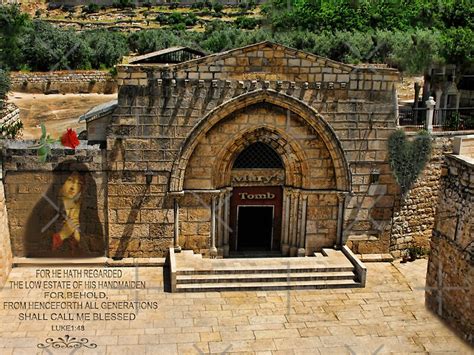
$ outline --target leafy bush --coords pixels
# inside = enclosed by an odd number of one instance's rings
[[[461,66],[470,66],[474,61],[474,31],[469,28],[454,28],[444,31],[440,37],[441,47],[442,45],[441,53],[443,57],[447,62],[457,64]]]
[[[241,1],[239,4],[239,8],[241,8],[243,10],[250,10],[255,8],[256,6],[257,5],[255,0],[244,0],[246,1]]]
[[[83,13],[91,14],[92,13],[98,13],[101,8],[98,4],[94,3],[89,3],[89,4],[83,7],[82,10]]]
[[[191,9],[195,9],[202,10],[206,5],[204,1],[197,1],[191,4]]]
[[[3,108],[4,103],[6,96],[10,89],[11,84],[10,79],[9,72],[5,70],[1,69],[0,70],[0,109]]]
[[[408,141],[404,130],[397,130],[389,136],[388,143],[389,163],[395,178],[400,187],[403,196],[407,196],[406,195],[416,180],[428,161],[431,153],[432,143],[431,135],[426,131],[420,131],[413,141]]]
[[[252,30],[250,29],[254,29],[260,24],[260,20],[251,17],[247,17],[241,16],[242,17],[238,17],[235,21],[235,24],[238,28]]]
[[[91,54],[89,61],[93,68],[99,68],[104,67],[109,68],[120,62],[123,57],[129,53],[128,43],[126,38],[123,34],[116,32],[112,32],[105,30],[94,30],[92,31],[87,31],[82,33],[81,36],[85,43],[91,50]]]
[[[125,8],[135,8],[136,6],[135,1],[133,0],[118,0],[114,2],[112,6],[116,8],[124,9]]]
[[[182,23],[184,22],[185,18],[182,13],[178,12],[174,12],[167,16],[167,23],[171,25]]]
[[[0,63],[1,63],[8,68],[17,70],[23,61],[23,55],[21,47],[21,38],[30,26],[30,19],[28,14],[21,12],[20,7],[16,4],[12,5],[0,5]]]
[[[9,139],[15,139],[22,135],[23,123],[21,120],[18,120],[14,122],[13,123],[0,125],[0,139],[4,138]]]
[[[223,11],[224,7],[224,5],[218,1],[216,1],[212,4],[212,8],[215,12],[216,13],[221,13]]]
[[[179,7],[179,3],[178,2],[174,2],[172,3],[171,3],[167,6],[169,6],[169,9],[177,9]]]
[[[36,20],[26,36],[23,40],[22,49],[26,63],[34,70],[44,71],[53,70],[76,69],[87,69],[91,66],[89,60],[92,54],[92,50],[82,39],[76,32],[69,30],[60,30],[48,23]]]
[[[200,39],[200,34],[181,31],[175,31],[168,29],[156,29],[154,30],[147,30],[135,32],[130,35],[128,39],[129,47],[131,51],[141,54],[147,53],[174,46],[187,46],[196,47],[195,43],[198,43]]]

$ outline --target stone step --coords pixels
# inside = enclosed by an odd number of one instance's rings
[[[316,265],[311,267],[309,266],[300,267],[296,266],[287,268],[282,265],[275,265],[274,267],[268,266],[258,266],[251,268],[247,267],[243,268],[236,266],[207,269],[191,268],[178,268],[175,275],[223,275],[230,274],[234,275],[239,274],[264,274],[268,273],[275,274],[279,274],[298,273],[327,272],[354,272],[354,266],[318,266]]]
[[[176,292],[205,292],[236,291],[245,291],[258,290],[262,291],[269,290],[305,289],[345,288],[363,287],[361,284],[353,280],[311,280],[309,281],[272,282],[263,283],[259,282],[249,282],[221,283],[223,284],[213,283],[185,284],[176,284]]]
[[[177,284],[206,283],[212,283],[257,282],[277,282],[300,281],[323,280],[354,280],[356,276],[353,272],[338,272],[329,271],[325,272],[290,273],[284,273],[234,274],[225,274],[221,275],[217,274],[201,274],[179,275],[176,276]]]

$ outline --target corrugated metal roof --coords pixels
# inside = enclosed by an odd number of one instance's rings
[[[153,58],[158,58],[163,56],[181,51],[187,52],[194,56],[201,57],[206,55],[205,53],[188,47],[182,47],[179,46],[175,47],[171,47],[139,56],[133,58],[129,60],[129,64],[138,64],[141,62],[149,62]]]
[[[90,121],[97,118],[101,117],[108,113],[113,111],[117,106],[118,104],[118,100],[116,99],[109,102],[104,103],[94,107],[84,114],[79,117],[79,122],[86,121]]]

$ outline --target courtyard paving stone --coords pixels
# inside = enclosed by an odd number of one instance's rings
[[[19,321],[17,310],[5,310],[2,302],[13,301],[44,301],[43,290],[11,290],[8,284],[0,293],[0,354],[67,354],[72,350],[42,350],[37,347],[37,343],[44,343],[47,337],[56,338],[67,335],[89,338],[89,342],[97,344],[95,349],[82,348],[75,350],[74,354],[196,354],[216,353],[265,354],[396,354],[435,353],[472,354],[474,350],[465,343],[435,315],[424,307],[424,284],[427,260],[418,260],[412,263],[402,264],[395,262],[367,263],[368,272],[367,287],[358,289],[271,291],[173,294],[163,292],[163,270],[159,268],[121,268],[125,280],[138,280],[146,281],[147,290],[106,290],[108,301],[126,300],[157,301],[159,305],[157,310],[140,310],[133,321],[105,321],[69,322],[75,325],[84,325],[85,331],[60,332],[51,330],[52,321]],[[13,268],[8,281],[35,280],[35,268],[31,267]]]

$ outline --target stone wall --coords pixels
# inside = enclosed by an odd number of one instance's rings
[[[6,102],[3,107],[0,111],[0,128],[9,126],[19,121],[20,117],[20,110],[15,104]],[[4,135],[6,133],[3,133],[0,129],[0,136]]]
[[[69,71],[35,72],[11,72],[11,91],[31,93],[96,93],[111,94],[117,92],[117,86],[115,80],[108,72],[100,71]]]
[[[12,255],[10,242],[9,225],[6,205],[5,202],[5,198],[3,182],[3,176],[1,164],[1,159],[0,162],[0,289],[5,283],[12,266]]]
[[[10,233],[13,255],[21,257],[64,256],[70,256],[57,253],[51,256],[49,248],[51,242],[52,234],[59,232],[62,225],[55,226],[62,212],[60,197],[65,194],[63,188],[67,178],[76,173],[81,176],[81,205],[78,214],[82,242],[87,243],[88,250],[94,250],[90,254],[95,256],[104,255],[106,248],[106,197],[107,191],[106,180],[106,168],[104,164],[102,151],[96,146],[89,146],[83,143],[75,150],[62,148],[58,145],[53,147],[51,154],[45,163],[39,161],[35,149],[28,148],[34,142],[26,142],[8,141],[3,148],[3,157],[5,197],[9,218]],[[97,240],[85,240],[86,235],[96,235]],[[38,245],[42,247],[37,250],[33,248]],[[39,236],[44,239],[38,241]]]
[[[107,132],[107,163],[103,162],[101,169],[107,176],[107,194],[103,195],[108,205],[107,214],[101,217],[108,225],[110,256],[162,256],[173,243],[173,229],[175,217],[173,195],[183,189],[197,193],[179,197],[179,242],[183,247],[201,251],[209,247],[210,233],[210,197],[207,193],[217,194],[230,183],[229,161],[249,142],[264,140],[281,156],[287,169],[284,179],[297,203],[306,203],[307,219],[296,229],[305,233],[313,248],[330,247],[340,238],[357,253],[397,253],[413,244],[427,247],[432,228],[441,172],[441,156],[452,149],[451,137],[446,135],[435,136],[431,161],[405,201],[400,204],[399,190],[388,164],[387,139],[396,128],[396,71],[382,68],[371,69],[354,67],[267,42],[170,66],[144,65],[124,65],[118,67],[119,102]],[[9,159],[5,167],[13,176],[7,183],[7,199],[13,202],[8,208],[17,211],[16,197],[29,199],[28,192],[20,192],[20,184],[31,180],[47,182],[37,174],[55,169],[53,165],[35,164],[33,151],[18,147],[7,152]],[[10,227],[15,250],[19,254],[20,221]],[[76,159],[98,159],[99,153],[84,152],[79,148]],[[53,159],[62,159],[67,150],[56,150]],[[341,200],[344,205],[341,227],[336,223],[341,213]],[[300,218],[302,212],[289,212]]]
[[[419,246],[429,250],[429,241],[431,237],[434,223],[434,219],[441,180],[442,165],[444,154],[452,152],[452,137],[448,136],[440,136],[434,135],[433,140],[431,158],[404,200],[398,199],[394,210],[390,248],[391,253],[396,257],[400,257],[402,251],[411,246]]]
[[[166,5],[172,3],[177,3],[181,6],[190,6],[195,3],[204,1],[202,0],[178,0],[174,1],[164,0],[135,0],[134,3],[138,6],[142,5],[146,3],[150,3],[156,5]],[[86,4],[81,0],[55,0],[47,2],[50,4],[54,5],[58,5],[80,6]],[[89,3],[95,3],[104,6],[108,6],[112,5],[117,1],[111,0],[94,0]],[[217,0],[216,2],[222,3],[224,5],[237,5],[242,2],[238,0]],[[254,0],[257,4],[266,2],[264,0]]]
[[[234,111],[246,106],[258,107],[262,102],[294,112],[300,123],[306,116],[309,123],[319,127],[314,135],[295,136],[277,127],[274,134],[276,142],[287,134],[291,143],[301,147],[323,141],[329,150],[335,167],[337,189],[344,192],[343,160],[347,162],[353,194],[345,198],[344,241],[349,240],[358,252],[387,252],[389,248],[392,211],[398,191],[387,161],[387,138],[396,128],[396,100],[395,83],[399,80],[396,70],[358,68],[270,43],[262,43],[167,67],[152,65],[124,65],[118,67],[119,103],[112,120],[107,143],[109,165],[112,171],[110,175],[109,214],[110,252],[125,256],[151,256],[161,252],[172,243],[171,234],[173,222],[172,203],[168,191],[191,184],[186,176],[187,163],[197,159],[200,151],[187,148],[218,136],[211,133],[211,122],[226,122],[237,130],[246,130],[237,121]],[[202,211],[210,206],[196,203],[195,207],[181,208],[180,213],[199,222],[203,226],[183,224],[180,228],[200,228],[209,247],[209,214]],[[298,164],[309,163],[304,149],[295,150],[293,160]],[[337,226],[331,224],[325,229],[334,243]],[[154,176],[149,187],[145,187],[145,174],[147,170]],[[374,168],[381,174],[377,183],[370,180]],[[225,129],[216,127],[216,133],[226,134]],[[143,218],[143,210],[154,209]],[[325,121],[332,128],[322,128]],[[205,133],[197,133],[202,126]],[[273,128],[273,123],[262,123]],[[345,153],[341,158],[338,148]],[[327,137],[336,135],[337,140]]]
[[[455,140],[454,133],[461,137],[469,137],[470,132],[465,132],[434,132],[431,158],[415,183],[405,198],[396,200],[393,216],[390,249],[391,253],[396,257],[400,257],[402,252],[411,246],[418,246],[424,248],[427,252],[430,247],[430,240],[433,230],[436,209],[440,188],[443,165],[445,154],[453,153],[453,141]]]
[[[474,270],[474,160],[463,156],[447,155],[445,161],[432,239],[427,276],[426,305],[458,331],[469,343],[474,344],[473,334],[474,330],[474,311],[472,305],[472,292],[474,285],[473,271]]]

